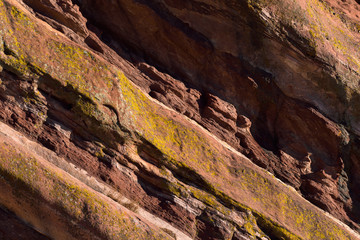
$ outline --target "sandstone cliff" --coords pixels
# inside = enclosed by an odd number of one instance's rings
[[[320,239],[360,239],[360,197],[358,187],[360,183],[360,102],[359,74],[360,6],[355,0],[280,0],[276,1],[248,0],[207,1],[199,0],[117,0],[0,0],[0,239]]]

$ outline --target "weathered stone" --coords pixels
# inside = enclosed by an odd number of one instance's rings
[[[358,168],[359,144],[359,111],[357,31],[357,6],[353,1],[342,4],[338,1],[186,1],[168,0],[164,1],[26,0],[1,0],[0,5],[0,120],[0,180],[5,187],[0,189],[0,202],[36,230],[53,239],[153,239],[359,239],[358,235],[314,206],[319,206],[358,231],[359,221]],[[301,191],[301,195],[275,178],[280,179]],[[14,237],[0,228],[0,237]],[[28,227],[19,227],[23,233],[29,232]],[[62,196],[69,191],[70,198]],[[70,199],[80,204],[71,204]]]

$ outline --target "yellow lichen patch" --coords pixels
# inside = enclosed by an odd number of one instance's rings
[[[89,69],[85,67],[87,62],[88,52],[80,48],[69,45],[65,45],[64,43],[54,42],[49,45],[50,49],[55,51],[56,55],[54,57],[54,61],[57,61],[62,64],[60,65],[62,69],[59,69],[59,72],[63,74],[62,79],[63,77],[65,81],[65,85],[71,85],[74,89],[90,99],[93,99],[92,92],[93,90],[90,84],[89,84],[84,80],[83,76],[89,74]]]
[[[96,228],[109,239],[171,239],[159,230],[153,230],[148,227],[144,229],[144,225],[138,225],[134,219],[125,210],[117,209],[102,197],[98,195],[93,191],[77,183],[67,175],[56,168],[44,165],[35,158],[30,156],[26,153],[21,153],[12,146],[1,142],[0,147],[0,173],[2,178],[16,188],[15,190],[21,192],[23,191],[34,195],[39,194],[46,199],[49,204],[54,204],[64,210],[70,217],[69,222],[74,221],[90,221],[89,223]]]
[[[214,209],[219,209],[221,205],[219,204],[214,196],[204,191],[197,189],[193,187],[190,187],[189,189],[191,193],[192,196],[206,204],[210,206],[216,208]]]
[[[23,13],[16,8],[17,7],[12,6],[11,9],[11,14],[16,20],[16,22],[24,26],[25,27],[34,29],[34,23]]]
[[[246,222],[243,226],[250,235],[255,236],[256,232],[254,229],[253,224],[249,223],[251,222]]]
[[[360,68],[358,64],[353,64],[353,62],[359,62],[358,43],[357,39],[358,31],[356,23],[350,23],[338,12],[327,4],[327,1],[318,0],[304,1],[281,0],[279,1],[268,1],[252,0],[248,2],[254,11],[261,15],[262,8],[263,9],[271,10],[276,17],[274,24],[279,27],[286,26],[290,26],[310,43],[310,47],[314,48],[316,54],[320,57],[331,55],[336,58],[341,58],[341,61],[350,66],[356,71],[360,73]],[[355,61],[348,61],[348,59],[354,59]],[[355,28],[356,33],[353,32]]]
[[[261,204],[267,208],[277,205],[277,218],[282,220],[282,222],[295,223],[298,229],[302,229],[301,236],[306,239],[351,239],[351,238],[346,232],[346,231],[340,228],[333,222],[328,219],[319,212],[314,209],[312,210],[306,208],[298,202],[291,198],[288,191],[286,192],[282,192],[272,183],[267,179],[265,179],[262,175],[250,170],[243,170],[241,178],[243,179],[243,186],[250,189],[254,192],[256,197]],[[267,219],[263,224],[269,225],[271,222]],[[266,218],[260,214],[261,218]],[[327,224],[323,224],[326,220]],[[285,229],[281,230],[285,232]]]
[[[352,31],[334,11],[322,1],[317,0],[307,1],[307,8],[308,18],[312,23],[309,25],[311,26],[310,30],[311,40],[315,42],[321,41],[323,43],[325,38],[332,45],[333,49],[341,54],[347,58],[359,58],[356,51],[353,51],[357,48],[355,45],[356,42],[353,36]],[[358,66],[354,65],[358,70],[359,70]],[[341,26],[339,27],[333,27],[335,26]]]
[[[268,234],[272,236],[276,236],[276,239],[284,239],[295,240],[308,239],[306,238],[301,238],[290,232],[286,229],[278,224],[275,223],[268,218],[263,215],[259,213],[255,212],[254,214],[256,219],[257,224],[261,227],[260,228]]]
[[[103,149],[101,149],[95,153],[95,156],[98,157],[104,157],[104,154]]]
[[[87,101],[85,101],[80,98],[76,103],[75,107],[74,107],[76,112],[77,111],[89,117],[93,117],[94,115],[95,109],[96,111],[96,106],[93,104]]]
[[[167,155],[171,159],[182,159],[183,163],[190,166],[192,165],[202,169],[207,172],[211,172],[215,176],[219,176],[220,164],[222,163],[219,152],[208,144],[208,140],[203,137],[193,129],[183,126],[169,116],[165,116],[161,113],[159,113],[159,108],[149,101],[147,97],[142,92],[136,88],[126,79],[124,75],[120,73],[118,78],[120,83],[123,100],[126,102],[124,110],[131,112],[132,121],[136,123],[136,131],[140,132],[144,137],[162,152]]]

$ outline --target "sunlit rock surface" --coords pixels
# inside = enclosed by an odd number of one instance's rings
[[[360,5],[354,0],[338,1],[328,0],[230,1],[131,0],[105,1],[93,0],[0,0],[0,207],[0,239],[301,239],[359,239],[360,210],[359,179],[360,163],[360,122],[359,57]]]

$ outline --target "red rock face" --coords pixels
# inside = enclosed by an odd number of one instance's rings
[[[23,4],[39,18],[47,23],[55,30],[63,33],[68,39],[87,51],[93,51],[108,63],[120,68],[127,77],[158,102],[195,121],[207,130],[258,165],[293,187],[305,198],[355,229],[359,231],[360,217],[360,196],[357,187],[359,183],[360,159],[357,92],[353,88],[351,80],[356,78],[356,68],[349,65],[345,70],[334,60],[338,49],[334,53],[325,46],[315,46],[301,28],[287,22],[280,16],[287,9],[281,3],[264,7],[261,2],[255,4],[251,1],[180,1],[174,0],[156,1],[131,0],[109,1],[87,0],[76,1],[40,0],[24,0]],[[194,239],[245,239],[264,236],[275,240],[281,235],[259,219],[254,231],[239,223],[251,218],[242,211],[237,218],[223,213],[208,206],[212,200],[186,196],[159,173],[165,171],[160,163],[166,157],[151,143],[122,126],[126,120],[110,102],[97,107],[119,131],[103,127],[103,121],[78,115],[79,107],[63,96],[65,90],[79,91],[70,87],[57,91],[51,84],[50,77],[42,76],[34,82],[14,75],[10,69],[4,69],[0,76],[0,119],[33,140],[115,189],[150,213],[170,223],[182,232]],[[187,187],[196,186],[204,187],[207,183],[201,175],[194,172],[185,174],[177,168],[174,177]],[[342,10],[353,22],[358,20],[349,9],[336,2],[329,1],[337,15]],[[125,143],[127,138],[134,138],[139,162],[132,159]],[[233,210],[234,206],[216,196],[222,207]],[[26,100],[28,95],[40,91],[36,101]],[[306,5],[306,1],[297,1],[293,8]],[[121,98],[117,94],[107,93],[115,101]],[[80,93],[76,101],[89,100]],[[239,173],[230,169],[228,174],[238,177]],[[231,155],[233,164],[239,166],[238,159]],[[344,83],[345,75],[350,83]]]
[[[331,107],[342,109],[341,100],[331,106],[324,107],[319,101],[324,101],[323,96],[311,95],[312,87],[304,82],[308,89],[297,88],[297,84],[302,81],[298,78],[299,71],[309,71],[308,78],[314,70],[288,67],[292,64],[300,66],[304,63],[321,67],[304,48],[306,44],[299,42],[291,42],[307,55],[302,56],[291,48],[285,47],[286,41],[273,37],[277,32],[270,33],[260,21],[256,20],[256,14],[245,4],[233,1],[224,3],[206,2],[186,3],[182,1],[122,1],[107,5],[102,2],[89,0],[79,2],[80,9],[92,24],[103,30],[101,37],[112,47],[121,54],[128,54],[129,50],[122,49],[120,46],[131,48],[130,60],[136,63],[140,71],[149,77],[147,82],[134,77],[134,81],[149,92],[151,96],[200,123],[220,138],[247,156],[260,166],[267,169],[302,192],[311,201],[345,221],[350,221],[349,216],[355,216],[353,201],[360,201],[350,197],[348,186],[348,174],[344,167],[349,161],[344,150],[349,143],[349,134],[341,123]],[[265,62],[265,58],[284,59],[289,65],[282,70],[275,63],[266,68],[256,63]],[[143,63],[142,58],[170,74],[165,74]],[[294,86],[288,85],[281,79],[285,76],[293,81]],[[332,78],[325,73],[319,78]],[[287,37],[292,38],[290,28]],[[294,96],[297,100],[287,97]],[[272,56],[265,57],[264,53]]]

